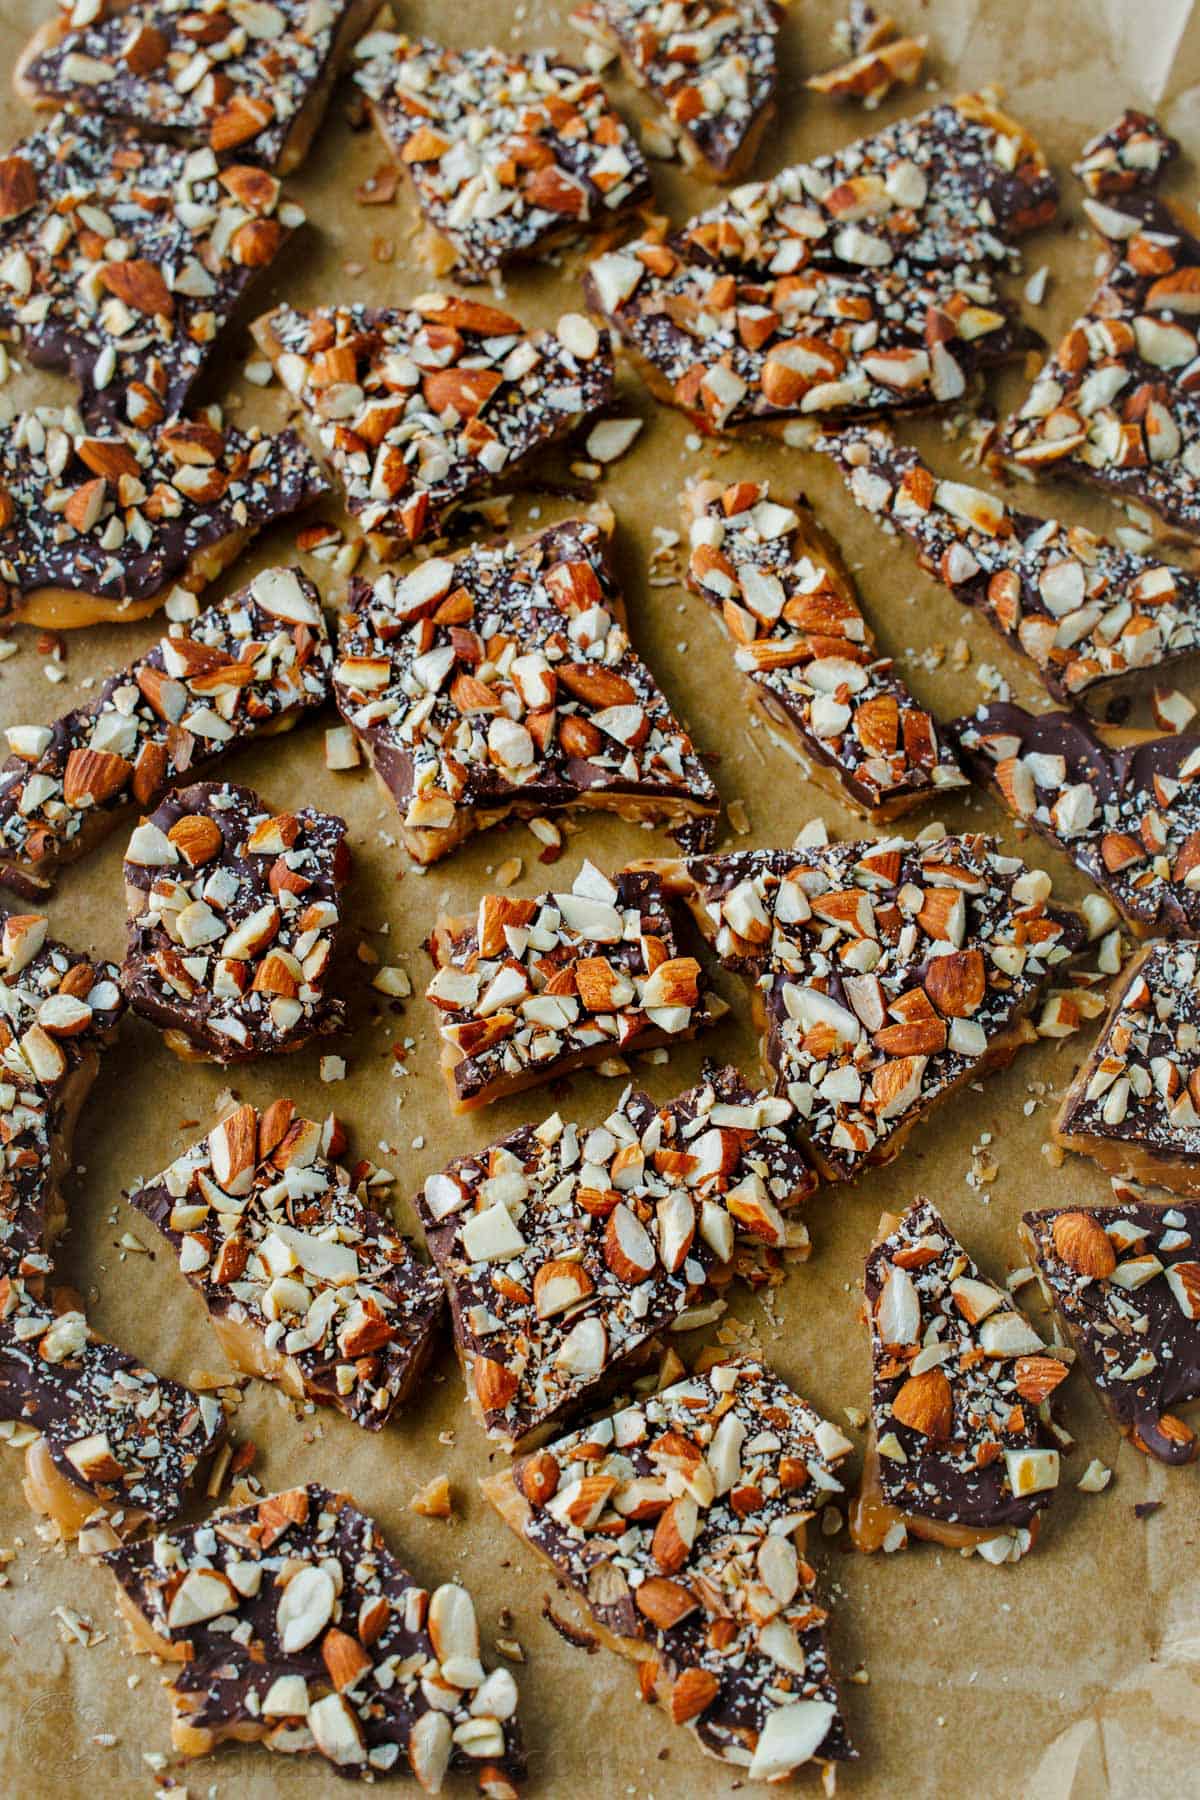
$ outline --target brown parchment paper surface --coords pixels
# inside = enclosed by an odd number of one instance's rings
[[[1061,1392],[1062,1416],[1077,1441],[1035,1554],[1003,1570],[926,1546],[868,1560],[849,1550],[848,1534],[811,1540],[833,1607],[838,1664],[869,1677],[842,1690],[861,1761],[842,1770],[839,1791],[858,1796],[1172,1797],[1200,1793],[1200,1473],[1163,1470],[1120,1440],[1078,1371]],[[261,1106],[284,1092],[315,1117],[336,1108],[358,1153],[393,1169],[398,1216],[412,1226],[408,1197],[442,1163],[554,1109],[597,1122],[615,1101],[622,1083],[592,1073],[461,1119],[449,1114],[425,1002],[384,1003],[363,971],[339,1085],[321,1084],[318,1049],[226,1074],[176,1062],[147,1023],[128,1018],[82,1116],[60,1271],[83,1291],[92,1324],[166,1375],[224,1367],[199,1300],[121,1190],[163,1167],[208,1125],[224,1088]],[[250,1383],[234,1429],[258,1444],[255,1472],[269,1489],[314,1478],[350,1489],[425,1584],[462,1576],[478,1604],[486,1649],[508,1628],[525,1647],[519,1682],[534,1796],[730,1794],[742,1784],[638,1698],[633,1670],[614,1655],[573,1650],[540,1615],[553,1582],[482,1503],[475,1482],[503,1460],[470,1417],[448,1342],[423,1396],[379,1436],[330,1415],[298,1417],[271,1386]],[[810,785],[793,756],[747,723],[746,696],[718,628],[699,599],[646,581],[655,525],[675,527],[684,479],[710,468],[770,477],[780,497],[806,489],[856,568],[868,617],[922,699],[946,718],[978,702],[980,666],[997,668],[1027,702],[1045,700],[1035,678],[987,628],[916,570],[907,546],[881,536],[817,459],[772,444],[698,445],[678,416],[657,408],[623,375],[627,400],[648,422],[631,455],[611,467],[598,492],[614,505],[633,636],[715,767],[724,801],[744,803],[751,835],[723,843],[786,843],[816,814],[842,837],[857,834],[851,814]],[[828,64],[836,0],[794,6],[784,28],[781,112],[754,173],[836,146],[939,95],[1002,80],[1010,108],[1040,136],[1064,184],[1062,223],[1025,241],[1024,269],[1052,268],[1046,303],[1025,313],[1053,341],[1091,290],[1095,253],[1067,167],[1082,140],[1128,104],[1155,108],[1191,153],[1170,188],[1187,193],[1200,167],[1200,28],[1184,0],[900,0],[901,24],[931,34],[930,83],[870,114],[807,95],[800,77]],[[13,1796],[146,1796],[171,1775],[196,1794],[316,1796],[343,1790],[327,1766],[238,1747],[183,1768],[169,1753],[169,1707],[153,1664],[127,1652],[108,1574],[42,1543],[20,1497],[20,1458],[0,1450],[0,1548],[12,1554],[0,1594],[0,1791]],[[1080,1158],[1054,1170],[1043,1151],[1054,1102],[1091,1038],[1026,1050],[1013,1067],[941,1108],[892,1167],[818,1194],[808,1211],[815,1251],[765,1306],[742,1290],[731,1300],[777,1368],[827,1415],[866,1405],[868,1357],[857,1313],[862,1260],[880,1211],[927,1192],[988,1272],[1001,1278],[1022,1259],[1014,1228],[1028,1204],[1104,1200],[1107,1180]],[[322,733],[333,717],[239,755],[227,770],[281,808],[308,801],[347,815],[357,864],[351,914],[382,961],[404,963],[418,995],[430,971],[421,946],[439,910],[470,911],[505,859],[522,859],[514,894],[567,884],[586,854],[604,868],[671,845],[612,819],[588,822],[550,871],[525,827],[491,831],[422,877],[405,869],[391,813],[367,772],[327,773]],[[350,130],[343,88],[304,168],[289,180],[311,220],[270,273],[260,301],[402,300],[433,284],[417,259],[412,197],[366,209],[353,190],[384,159],[371,132]],[[35,630],[18,630],[19,654],[0,665],[0,722],[49,721],[155,638],[156,622],[72,633],[62,683],[47,682]],[[562,1],[403,0],[403,25],[456,43],[579,46]],[[66,872],[48,909],[58,936],[119,958],[123,937],[120,830],[82,866]],[[663,1100],[693,1080],[706,1053],[756,1067],[745,993],[719,977],[734,1011],[714,1034],[633,1075]],[[527,321],[548,324],[579,302],[578,258],[508,278],[506,302]],[[210,386],[246,420],[281,422],[285,396],[240,378],[249,340],[239,329]],[[6,72],[51,0],[0,0],[0,67]],[[673,165],[654,164],[659,202],[678,221],[713,196]],[[1069,490],[1046,488],[1030,505],[1112,529],[1121,517]],[[210,597],[293,555],[294,525],[265,538]],[[940,810],[947,827],[1013,832],[992,801],[972,794]],[[414,1490],[444,1470],[454,1484],[454,1521],[428,1521],[407,1508]],[[907,428],[942,473],[959,473],[963,446],[935,423]],[[0,393],[2,406],[63,397],[65,385],[21,372]],[[0,145],[12,144],[33,122],[2,78]],[[1031,838],[1022,848],[1075,898],[1083,887],[1062,860]],[[565,514],[562,501],[525,494],[512,509],[515,528]],[[1080,1494],[1074,1485],[1094,1455],[1115,1470],[1106,1494]],[[65,1642],[54,1608],[75,1608],[99,1642]],[[984,1136],[996,1178],[978,1189],[965,1180]],[[344,580],[308,559],[331,605]],[[645,102],[614,78],[626,116],[644,116]],[[1020,393],[1019,371],[993,387],[1002,405]],[[1172,678],[1197,697],[1195,662]],[[1131,716],[1148,722],[1148,677]],[[412,1040],[402,1076],[390,1047]],[[948,653],[960,638],[970,650],[966,668]],[[150,1254],[121,1247],[129,1232]]]

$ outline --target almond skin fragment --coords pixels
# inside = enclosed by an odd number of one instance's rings
[[[485,1412],[503,1410],[515,1396],[519,1383],[515,1373],[496,1361],[482,1356],[476,1356],[474,1364],[474,1383],[479,1403]]]

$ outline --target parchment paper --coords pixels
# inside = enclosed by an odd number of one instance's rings
[[[843,1691],[861,1762],[842,1771],[839,1791],[856,1796],[990,1795],[1171,1797],[1197,1793],[1200,1758],[1200,1474],[1165,1471],[1121,1442],[1078,1372],[1062,1392],[1062,1415],[1077,1439],[1035,1555],[1001,1570],[922,1546],[885,1560],[852,1553],[846,1533],[814,1544],[834,1606],[839,1665],[870,1678]],[[474,1485],[498,1460],[469,1415],[448,1343],[426,1396],[378,1437],[334,1416],[297,1417],[272,1387],[250,1384],[235,1429],[258,1444],[256,1472],[269,1488],[314,1478],[349,1488],[427,1584],[462,1574],[476,1596],[487,1649],[499,1631],[525,1646],[518,1674],[534,1796],[731,1794],[740,1783],[636,1698],[633,1671],[616,1657],[572,1650],[540,1615],[552,1583],[485,1507]],[[1200,160],[1200,31],[1182,0],[896,0],[902,24],[932,37],[931,83],[872,114],[807,95],[799,75],[828,65],[837,0],[795,6],[784,30],[783,122],[770,136],[756,174],[845,142],[900,112],[984,82],[1003,80],[1011,108],[1039,134],[1064,182],[1064,222],[1026,242],[1025,269],[1053,268],[1046,304],[1025,310],[1052,342],[1090,290],[1095,253],[1067,167],[1080,142],[1129,103],[1156,108]],[[16,1796],[147,1795],[172,1776],[194,1793],[317,1795],[336,1791],[329,1768],[239,1748],[184,1769],[169,1757],[169,1708],[153,1665],[125,1649],[107,1574],[41,1543],[19,1494],[20,1459],[0,1450],[0,1547],[13,1553],[0,1599],[0,1788]],[[776,1367],[831,1417],[867,1403],[867,1344],[856,1317],[862,1260],[879,1213],[926,1191],[991,1275],[1020,1262],[1016,1218],[1028,1204],[1105,1199],[1107,1181],[1082,1159],[1054,1170],[1043,1151],[1054,1100],[1088,1045],[1087,1035],[1025,1051],[1011,1069],[939,1110],[893,1167],[817,1196],[808,1213],[816,1249],[765,1308],[746,1292],[732,1298]],[[176,1378],[224,1366],[199,1301],[120,1191],[164,1166],[209,1123],[226,1075],[177,1063],[148,1025],[129,1019],[83,1115],[60,1268],[84,1291],[95,1327]],[[674,526],[683,481],[719,460],[625,380],[647,429],[599,490],[616,508],[633,635],[716,767],[724,800],[744,802],[752,843],[786,843],[817,813],[841,836],[857,833],[850,814],[808,784],[794,758],[746,723],[745,693],[702,602],[646,580],[654,524]],[[317,1050],[235,1073],[233,1090],[259,1105],[284,1092],[316,1117],[336,1108],[356,1149],[395,1171],[398,1210],[432,1169],[555,1107],[594,1122],[614,1103],[621,1083],[595,1075],[457,1120],[448,1111],[424,1002],[389,1007],[363,973],[343,1084],[321,1084]],[[389,811],[367,773],[327,773],[320,724],[241,755],[228,771],[282,807],[304,799],[347,815],[358,865],[353,914],[382,961],[404,962],[419,994],[429,971],[421,946],[440,908],[467,911],[504,860],[522,858],[515,894],[567,883],[586,853],[604,867],[670,845],[615,821],[589,822],[550,872],[525,828],[491,832],[421,878],[405,868]],[[880,537],[816,459],[769,445],[739,445],[719,467],[770,476],[780,496],[806,488],[859,572],[866,612],[921,699],[947,717],[977,703],[981,665],[997,668],[1024,700],[1045,699],[1027,665],[915,568],[907,548]],[[294,186],[313,220],[272,271],[262,301],[402,300],[433,284],[416,260],[412,198],[363,209],[353,190],[383,159],[373,135],[348,128],[343,92]],[[48,683],[34,630],[18,631],[19,655],[0,665],[0,720],[50,720],[155,638],[151,621],[71,635],[62,684]],[[452,42],[578,45],[562,4],[404,1],[403,24]],[[49,909],[59,936],[118,957],[123,943],[119,832],[82,867],[67,872]],[[634,1074],[663,1099],[692,1081],[706,1052],[755,1066],[745,995],[722,979],[735,1010],[716,1034]],[[511,277],[506,299],[528,321],[550,323],[579,300],[577,262]],[[282,420],[283,395],[240,380],[248,340],[239,332],[212,385],[250,420]],[[0,0],[0,64],[6,69],[51,0]],[[423,1520],[407,1508],[412,1492],[441,1470],[451,1475],[457,1510],[452,1523]],[[712,196],[673,166],[654,165],[660,201],[678,221]],[[942,810],[947,827],[1012,831],[991,801],[971,795]],[[1120,519],[1065,489],[1046,489],[1032,504],[1111,529]],[[294,528],[283,528],[226,578],[225,592],[263,564],[292,558]],[[963,449],[934,422],[912,432],[941,471],[953,474]],[[1022,848],[1074,897],[1082,887],[1066,865],[1031,838]],[[1094,1455],[1116,1471],[1106,1494],[1079,1494],[1074,1485]],[[75,1608],[101,1642],[65,1643],[55,1607]],[[30,115],[0,95],[0,144],[29,129]],[[562,504],[525,496],[513,522],[548,520]],[[990,1184],[969,1185],[973,1145],[999,1167]],[[5,394],[63,394],[53,379],[21,377]],[[342,582],[311,558],[310,571],[332,602]],[[619,80],[613,87],[628,114],[645,105]],[[1002,404],[1020,392],[1019,372],[994,388]],[[1172,183],[1177,192],[1198,178],[1192,161]],[[1196,664],[1173,678],[1196,694]],[[411,1041],[401,1076],[390,1046]],[[964,669],[949,652],[961,638],[971,654]],[[1148,677],[1133,718],[1147,720]],[[122,1249],[129,1232],[150,1254]]]

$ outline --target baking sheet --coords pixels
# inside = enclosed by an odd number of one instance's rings
[[[835,1609],[834,1644],[846,1681],[843,1696],[862,1761],[841,1771],[838,1791],[852,1795],[1179,1796],[1196,1793],[1200,1750],[1200,1474],[1161,1469],[1121,1442],[1079,1373],[1064,1388],[1060,1412],[1077,1440],[1036,1554],[1000,1571],[926,1546],[885,1560],[853,1554],[846,1533],[814,1544]],[[363,975],[342,1084],[322,1085],[318,1050],[234,1073],[181,1066],[146,1023],[129,1019],[82,1118],[61,1270],[82,1289],[95,1327],[179,1379],[224,1366],[198,1300],[120,1191],[164,1166],[206,1126],[225,1087],[260,1106],[283,1092],[316,1117],[336,1108],[350,1129],[352,1154],[372,1155],[395,1172],[398,1214],[429,1171],[556,1107],[593,1122],[615,1101],[621,1083],[593,1074],[460,1120],[449,1115],[424,1002],[383,1003]],[[553,1583],[483,1505],[475,1481],[499,1461],[469,1415],[448,1344],[424,1400],[379,1437],[336,1417],[298,1416],[272,1387],[250,1384],[234,1429],[258,1444],[257,1476],[270,1488],[314,1478],[350,1489],[425,1583],[462,1575],[475,1596],[488,1649],[498,1633],[519,1638],[527,1661],[517,1669],[534,1796],[731,1794],[741,1784],[637,1698],[633,1671],[614,1656],[572,1650],[540,1615]],[[786,843],[815,815],[844,837],[855,824],[762,729],[752,730],[724,640],[699,599],[646,581],[654,524],[674,526],[684,479],[714,468],[769,476],[780,496],[805,488],[858,571],[866,613],[920,698],[946,718],[977,703],[981,672],[995,668],[1027,702],[1045,699],[1030,670],[855,509],[834,472],[777,445],[698,446],[682,420],[635,394],[647,429],[599,487],[616,508],[633,637],[707,752],[726,802],[742,801],[750,835],[725,842]],[[900,0],[901,25],[931,34],[930,91],[899,96],[871,115],[805,94],[800,74],[828,65],[837,0],[811,0],[786,20],[782,116],[755,173],[843,143],[903,111],[997,78],[1064,178],[1063,222],[1026,242],[1024,270],[1053,269],[1046,304],[1025,311],[1052,341],[1090,291],[1095,250],[1066,167],[1081,142],[1127,103],[1154,108],[1200,160],[1200,31],[1185,0]],[[0,1789],[23,1796],[148,1794],[172,1776],[195,1792],[312,1796],[334,1790],[329,1768],[235,1748],[187,1768],[169,1756],[169,1708],[153,1665],[125,1650],[107,1575],[41,1543],[19,1494],[19,1458],[0,1450],[0,1618]],[[1084,1160],[1054,1169],[1043,1152],[1054,1101],[1088,1045],[1079,1037],[1025,1051],[1012,1068],[937,1112],[894,1166],[817,1196],[809,1211],[815,1251],[768,1303],[738,1292],[731,1302],[780,1371],[832,1418],[867,1403],[867,1345],[856,1319],[861,1262],[880,1211],[927,1192],[991,1275],[1020,1262],[1015,1223],[1026,1205],[1105,1199],[1106,1180]],[[358,866],[352,913],[380,960],[405,964],[418,993],[429,971],[421,946],[439,910],[468,911],[504,861],[520,858],[517,895],[568,882],[586,854],[604,867],[670,844],[612,819],[589,822],[551,872],[526,828],[492,831],[422,877],[404,867],[391,814],[368,775],[326,772],[320,724],[242,754],[228,772],[282,807],[299,797],[348,816]],[[289,179],[313,220],[271,272],[261,301],[402,300],[432,285],[415,258],[415,210],[405,189],[390,207],[357,207],[353,190],[383,159],[372,134],[349,129],[343,90],[305,168]],[[152,622],[71,635],[62,683],[48,682],[36,631],[18,631],[19,654],[0,665],[0,721],[49,721],[155,638]],[[403,24],[456,42],[577,45],[562,5],[405,2]],[[55,931],[84,948],[121,954],[120,831],[82,867],[67,872],[49,909]],[[735,1010],[715,1033],[634,1074],[662,1099],[691,1082],[705,1053],[755,1067],[744,993],[719,979]],[[506,300],[528,322],[550,323],[579,301],[577,261],[509,278]],[[248,420],[281,421],[284,396],[240,379],[249,341],[241,331],[212,383]],[[7,68],[51,0],[0,0],[0,64]],[[678,220],[712,196],[674,166],[653,165],[660,202]],[[412,1492],[443,1470],[454,1484],[454,1521],[426,1521],[407,1509]],[[947,827],[1012,831],[990,800],[971,795],[941,809]],[[1046,489],[1032,504],[1111,529],[1117,516],[1067,490]],[[225,592],[263,565],[293,558],[294,528],[283,528],[225,577]],[[940,470],[952,474],[965,447],[934,421],[911,432]],[[1073,898],[1082,886],[1065,863],[1033,838],[1022,847]],[[32,123],[24,107],[0,95],[0,143],[13,142]],[[1079,1494],[1074,1485],[1093,1455],[1115,1470],[1105,1495]],[[0,398],[66,394],[52,378],[16,378]],[[517,526],[564,514],[543,494],[513,507]],[[65,1642],[58,1607],[84,1616],[94,1643]],[[307,562],[331,602],[342,584],[326,564]],[[1196,664],[1171,677],[1197,698]],[[1013,374],[993,386],[1002,403],[1021,389]],[[967,1180],[977,1162],[996,1164],[990,1183]],[[614,81],[627,115],[645,103]],[[1132,717],[1147,721],[1148,677]],[[1187,161],[1172,191],[1197,177]],[[150,1254],[121,1247],[129,1232]]]

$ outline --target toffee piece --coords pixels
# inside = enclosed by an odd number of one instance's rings
[[[1042,1512],[1059,1482],[1060,1460],[1051,1431],[1049,1398],[1068,1372],[1066,1363],[1050,1353],[1006,1291],[985,1277],[928,1201],[920,1198],[901,1218],[884,1214],[879,1238],[867,1258],[864,1311],[872,1339],[871,1425],[861,1491],[851,1513],[851,1529],[860,1551],[903,1549],[910,1535],[981,1556],[992,1565],[1016,1561],[1035,1545]]]
[[[789,421],[910,412],[961,400],[975,372],[1022,352],[1033,340],[1000,295],[995,276],[1012,259],[1012,239],[1055,216],[1056,187],[1035,141],[984,96],[970,96],[897,123],[836,153],[737,189],[723,204],[694,218],[667,242],[653,234],[593,260],[585,282],[590,304],[619,334],[653,394],[680,408],[704,431],[785,430]]]
[[[689,489],[684,507],[691,541],[687,583],[717,611],[733,643],[736,666],[748,676],[756,704],[769,722],[783,725],[812,760],[813,778],[876,823],[893,819],[927,799],[967,784],[952,751],[940,743],[935,718],[919,706],[889,658],[880,655],[845,566],[833,543],[802,500],[794,508],[771,501],[767,484],[741,480],[729,484],[701,481]]]
[[[438,276],[454,271],[467,280],[482,280],[512,260],[537,256],[585,230],[598,230],[653,198],[648,171],[632,134],[612,107],[599,80],[547,50],[519,53],[494,48],[448,49],[432,41],[377,30],[360,45],[356,78],[392,160],[407,170],[429,228],[428,258]]]
[[[751,981],[764,1058],[778,1092],[795,1107],[795,1129],[824,1177],[839,1181],[897,1157],[914,1125],[945,1097],[1008,1062],[1036,1035],[1027,1017],[1053,970],[1081,945],[1083,932],[1074,916],[1050,904],[1051,878],[1000,852],[986,836],[965,835],[919,844],[900,838],[788,850],[756,850],[692,859],[665,868],[668,887],[682,893],[724,966]]]
[[[99,1072],[99,1053],[111,1043],[124,1010],[116,965],[92,959],[47,936],[48,920],[39,914],[14,914],[0,907],[0,1273],[31,1278],[51,1272],[50,1250],[66,1226],[66,1208],[59,1184],[70,1166],[73,1134],[81,1107]]]
[[[112,829],[131,801],[149,811],[168,790],[257,736],[285,731],[328,700],[333,657],[317,591],[298,569],[263,570],[244,588],[191,619],[174,624],[148,653],[105,680],[95,697],[50,725],[11,725],[5,730],[8,757],[0,768],[0,883],[33,898],[49,890],[58,867],[85,854]]]
[[[169,1665],[173,1748],[188,1758],[207,1754],[225,1740],[261,1742],[275,1752],[324,1759],[343,1777],[369,1780],[391,1773],[411,1772],[426,1791],[439,1792],[447,1771],[472,1771],[490,1800],[514,1800],[526,1762],[516,1715],[517,1686],[507,1666],[485,1671],[473,1601],[465,1588],[453,1582],[428,1593],[398,1561],[375,1524],[346,1496],[312,1482],[212,1516],[203,1523],[160,1536],[153,1544],[124,1547],[107,1557],[135,1650],[152,1652]]]
[[[229,1064],[297,1050],[315,1038],[345,1029],[347,1007],[337,991],[345,978],[345,931],[341,895],[352,867],[344,819],[306,807],[275,815],[252,789],[208,781],[172,792],[133,832],[124,860],[128,945],[120,979],[131,1008],[160,1027],[169,1048],[185,1059]]]
[[[775,113],[778,84],[777,38],[785,7],[774,0],[586,0],[571,13],[571,23],[595,44],[618,54],[630,79],[650,95],[686,166],[714,182],[737,182],[749,171]]]
[[[555,330],[529,333],[513,316],[477,301],[439,292],[418,297],[407,310],[348,306],[303,313],[284,305],[255,322],[254,334],[288,391],[303,409],[313,435],[344,486],[348,508],[361,525],[373,554],[384,561],[399,557],[424,538],[438,535],[456,508],[512,478],[536,452],[562,439],[610,400],[614,381],[610,340],[581,315],[567,314]]]
[[[878,106],[897,85],[913,86],[921,74],[928,45],[928,37],[901,37],[896,21],[889,16],[879,19],[870,7],[860,6],[835,28],[835,37],[847,60],[806,80],[806,87],[830,98],[859,100],[868,111]]]
[[[198,593],[232,563],[257,533],[329,491],[323,474],[292,430],[273,435],[214,425],[209,418],[179,419],[142,429],[111,423],[88,428],[74,410],[36,409],[0,426],[0,616],[55,630],[139,619],[161,608],[175,587]]]
[[[81,386],[84,415],[149,426],[179,412],[247,288],[305,218],[300,206],[282,197],[279,182],[263,170],[236,163],[222,168],[210,148],[189,151],[111,128],[99,116],[62,113],[0,160],[0,330],[17,335],[34,364],[67,371]]]
[[[647,1095],[629,1090],[606,1120],[591,1130],[553,1115],[538,1126],[524,1125],[491,1148],[458,1160],[427,1180],[415,1203],[434,1260],[446,1282],[457,1349],[473,1409],[491,1437],[510,1450],[532,1447],[566,1416],[596,1401],[649,1359],[703,1291],[711,1270],[730,1264],[739,1232],[769,1246],[807,1249],[807,1232],[789,1216],[817,1182],[786,1130],[793,1113],[788,1101],[752,1092],[732,1068],[710,1070],[702,1084],[658,1109]]]
[[[464,1112],[619,1054],[630,1054],[694,1036],[723,1011],[695,958],[682,953],[674,918],[655,874],[623,869],[611,880],[587,862],[568,891],[551,891],[531,899],[485,893],[474,917],[438,919],[429,943],[437,972],[425,992],[438,1015],[443,1067],[454,1111]]]
[[[430,558],[405,575],[352,580],[334,675],[336,699],[400,816],[403,847],[420,863],[436,862],[474,832],[505,818],[534,816],[571,806],[613,811],[630,820],[655,822],[708,842],[720,807],[717,791],[692,742],[625,632],[625,606],[610,564],[607,533],[594,523],[576,518],[521,544],[474,548],[455,558]]]
[[[687,1725],[701,1749],[755,1780],[783,1780],[812,1761],[827,1766],[854,1757],[832,1670],[827,1632],[829,1611],[817,1598],[817,1576],[804,1555],[807,1524],[842,1488],[837,1466],[852,1448],[845,1436],[759,1361],[746,1357],[721,1361],[547,1446],[483,1483],[483,1492],[507,1523],[581,1597],[606,1644],[638,1662],[641,1697],[661,1696],[675,1725]]]
[[[1081,711],[1033,714],[1011,702],[997,702],[947,726],[974,778],[996,795],[1009,810],[1054,845],[1108,895],[1136,936],[1199,937],[1200,927],[1200,734],[1116,733],[1111,748],[1102,732]]]
[[[323,117],[339,70],[353,43],[375,12],[378,0],[208,0],[201,9],[191,0],[60,0],[58,13],[39,27],[17,63],[14,80],[18,94],[34,107],[55,109],[65,104],[180,141],[208,147],[220,158],[257,163],[285,175],[302,162]]]
[[[1071,170],[1092,197],[1106,199],[1120,196],[1135,188],[1154,186],[1170,163],[1179,155],[1180,146],[1152,116],[1133,109],[1126,109],[1113,124],[1091,138],[1084,146]]]
[[[439,1337],[445,1300],[439,1277],[367,1202],[337,1161],[345,1141],[335,1119],[322,1125],[299,1116],[291,1100],[277,1100],[262,1112],[241,1105],[160,1174],[127,1195],[131,1205],[154,1223],[176,1250],[181,1271],[202,1296],[221,1347],[237,1369],[279,1384],[292,1398],[330,1405],[367,1430],[378,1430],[413,1396]]]
[[[0,1420],[12,1422],[26,1442],[24,1492],[31,1509],[48,1520],[62,1539],[76,1539],[87,1554],[108,1550],[146,1525],[163,1526],[172,1520],[197,1493],[226,1436],[226,1420],[219,1402],[142,1367],[134,1356],[98,1338],[88,1325],[76,1296],[63,1289],[46,1298],[43,1281],[0,1275]]]
[[[1200,1398],[1200,1205],[1156,1205],[1113,1182],[1118,1204],[1077,1211],[1061,1209],[1025,1213],[1021,1227],[1022,1239],[1035,1262],[1043,1291],[1057,1312],[1084,1369],[1117,1427],[1142,1452],[1172,1466],[1192,1462],[1200,1452],[1196,1431],[1167,1408]]]
[[[816,447],[833,457],[854,500],[887,530],[896,530],[912,540],[921,566],[966,605],[972,606],[1016,649],[1032,661],[1048,691],[1068,702],[1117,677],[1169,664],[1200,649],[1200,578],[1177,566],[1128,550],[1081,527],[1029,514],[972,485],[938,478],[913,449],[881,428],[851,427],[819,438]]]

